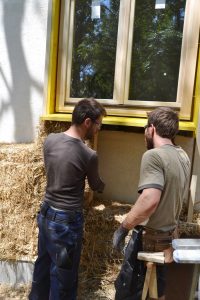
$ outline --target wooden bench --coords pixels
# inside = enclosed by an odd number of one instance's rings
[[[147,267],[145,279],[142,294],[142,300],[145,300],[147,296],[148,291],[149,293],[149,297],[157,299],[158,297],[157,282],[156,267],[156,263],[164,264],[164,252],[155,252],[151,253],[147,252],[139,252],[138,255],[138,259],[141,260],[146,261],[146,267]]]

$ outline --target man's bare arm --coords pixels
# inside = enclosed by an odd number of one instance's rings
[[[123,227],[129,230],[133,228],[143,222],[151,216],[155,211],[160,201],[162,191],[158,189],[152,188],[147,188],[149,189],[144,189],[142,193],[137,200],[135,204],[130,211],[125,219],[122,223]]]

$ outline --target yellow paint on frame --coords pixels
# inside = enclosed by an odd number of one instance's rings
[[[50,50],[48,72],[48,84],[47,91],[46,108],[45,115],[41,116],[41,120],[64,121],[71,122],[71,113],[55,113],[56,91],[57,62],[58,48],[59,28],[60,6],[60,0],[52,0],[51,32],[50,35]],[[198,114],[200,103],[200,50],[199,48],[198,58],[198,62],[196,76],[196,80],[194,98],[194,106],[193,121],[180,121],[180,130],[192,131],[196,133],[196,130],[198,118]],[[140,118],[113,116],[108,116],[103,119],[103,124],[112,125],[132,126],[139,127],[143,127],[146,123],[146,118]]]
[[[55,112],[55,107],[56,87],[57,66],[58,45],[59,27],[60,7],[60,0],[52,0],[52,13],[51,20],[50,47],[49,61],[48,72],[48,81],[47,94],[46,113],[47,115],[52,114]]]
[[[200,107],[200,45],[199,43],[198,52],[198,56],[197,67],[195,83],[194,98],[194,106],[193,119],[195,126],[195,135],[197,135],[198,120],[198,116]]]

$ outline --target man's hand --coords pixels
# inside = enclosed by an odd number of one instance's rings
[[[125,238],[127,235],[129,231],[129,230],[125,228],[121,225],[114,233],[113,238],[113,248],[119,251],[122,251],[124,247],[125,242]]]

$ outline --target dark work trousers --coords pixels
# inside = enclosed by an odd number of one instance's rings
[[[146,267],[144,261],[138,260],[137,257],[139,251],[143,251],[142,238],[143,226],[136,226],[133,231],[132,235],[126,248],[125,253],[124,260],[119,274],[115,282],[115,290],[116,288],[115,300],[141,300],[143,287],[145,279],[146,271]],[[158,293],[159,298],[164,295],[165,287],[165,278],[166,266],[157,264],[156,267],[157,279]]]
[[[78,270],[80,259],[82,242],[83,228],[83,216],[82,212],[66,212],[54,210],[44,202],[37,219],[39,228],[38,245],[38,257],[35,263],[33,277],[32,288],[29,296],[29,300],[75,300],[77,296]]]

